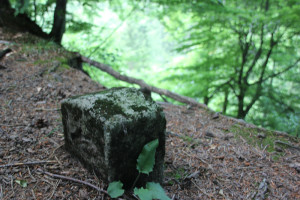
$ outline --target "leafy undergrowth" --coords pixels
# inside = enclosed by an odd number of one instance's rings
[[[135,195],[139,197],[140,200],[148,200],[157,199],[166,200],[170,200],[166,195],[163,189],[159,183],[151,182],[147,182],[145,188],[142,187],[140,188],[135,187],[136,182],[138,181],[141,174],[145,174],[149,175],[149,173],[153,171],[154,166],[155,162],[155,158],[156,148],[157,148],[159,143],[158,139],[156,139],[144,145],[143,149],[139,156],[138,155],[137,163],[136,167],[139,173],[134,182],[132,186]],[[115,181],[111,183],[110,183],[108,187],[108,193],[111,197],[116,198],[121,196],[124,194],[123,185],[120,181]]]
[[[47,45],[29,34],[8,32],[0,28],[0,39],[11,43],[0,43],[0,50],[9,47],[13,49],[13,53],[0,63],[7,68],[0,71],[0,187],[0,199],[110,199],[107,194],[81,183],[54,177],[50,173],[77,179],[91,183],[102,189],[107,191],[108,184],[83,168],[81,164],[64,150],[63,131],[59,109],[61,100],[71,96],[102,90],[102,86],[96,83],[80,72],[67,66],[63,55],[69,55],[61,47]],[[260,184],[265,183],[268,189],[265,195],[266,199],[300,199],[299,168],[300,159],[299,140],[276,135],[272,132],[263,132],[241,125],[229,118],[222,116],[215,118],[209,111],[197,108],[167,104],[162,104],[167,120],[166,152],[165,161],[165,180],[163,186],[168,196],[172,199],[254,199],[260,190]],[[6,165],[18,162],[18,165]]]

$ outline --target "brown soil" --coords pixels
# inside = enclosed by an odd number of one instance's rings
[[[88,171],[64,149],[63,132],[60,113],[60,101],[70,96],[103,90],[103,86],[99,85],[81,72],[67,67],[63,60],[68,54],[64,49],[50,45],[40,45],[44,42],[26,33],[14,33],[5,31],[0,27],[0,50],[9,47],[13,49],[13,53],[9,54],[1,63],[7,69],[0,69],[0,199],[111,199],[106,195],[84,184],[88,182],[104,190],[108,189],[107,184]],[[300,199],[300,161],[299,140],[277,135],[272,132],[242,126],[236,121],[221,115],[217,117],[212,113],[206,110],[185,106],[177,106],[169,104],[162,104],[167,120],[167,136],[165,166],[165,181],[164,188],[171,199],[294,199]],[[43,171],[85,181],[80,183],[45,174]],[[278,139],[290,145],[275,144]],[[268,187],[266,191],[259,185]],[[257,193],[263,194],[261,198]]]

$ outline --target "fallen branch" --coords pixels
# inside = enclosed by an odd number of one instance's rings
[[[0,165],[0,168],[11,167],[19,166],[30,165],[35,165],[44,164],[53,163],[57,163],[57,161],[31,161],[33,162],[20,163],[16,163],[8,164]]]
[[[111,68],[110,66],[100,63],[78,54],[78,55],[81,59],[81,61],[90,64],[103,71],[120,80],[133,84],[137,84],[138,85],[142,88],[144,88],[160,95],[163,95],[171,98],[179,102],[202,108],[209,109],[205,104],[202,104],[191,98],[174,93],[168,90],[162,89],[146,84],[143,80],[130,77],[123,75],[116,71]]]
[[[204,104],[202,104],[198,102],[192,98],[180,95],[172,92],[168,90],[162,89],[146,84],[143,80],[130,77],[123,75],[118,72],[114,70],[109,66],[90,59],[77,53],[77,55],[80,59],[81,61],[89,64],[105,72],[118,79],[132,84],[136,84],[140,86],[142,88],[144,88],[160,95],[163,95],[171,98],[179,102],[198,107],[206,109],[210,111],[215,112],[209,108]],[[263,128],[257,127],[256,126],[242,121],[238,119],[228,117],[231,119],[236,122],[240,124],[248,127],[255,128],[258,130],[263,131],[270,131],[268,130]],[[275,135],[281,136],[293,138],[293,137],[288,134],[284,132],[278,131],[272,131]]]
[[[38,171],[42,173],[52,177],[55,178],[71,181],[82,184],[86,185],[98,191],[99,192],[101,192],[107,195],[108,195],[107,191],[103,190],[96,186],[88,182],[77,179],[70,177],[65,176],[51,173],[49,172],[43,171],[43,170],[39,168]]]

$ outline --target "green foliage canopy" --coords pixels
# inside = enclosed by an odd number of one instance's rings
[[[206,104],[212,103],[218,110],[222,109],[223,112],[244,119],[250,111],[250,118],[259,116],[254,111],[265,115],[259,119],[268,118],[268,112],[274,111],[274,107],[285,112],[285,118],[297,115],[298,123],[293,125],[299,128],[299,79],[300,51],[299,47],[300,3],[296,1],[268,0],[240,1],[239,0],[205,4],[197,3],[192,6],[181,6],[181,14],[173,8],[166,9],[169,14],[161,18],[171,32],[177,31],[174,35],[179,42],[178,51],[187,55],[178,63],[176,68],[170,68],[171,75],[165,80],[181,82],[184,88],[190,88],[184,92],[197,98],[201,97]],[[181,34],[177,34],[179,29]],[[267,104],[272,106],[262,106]]]

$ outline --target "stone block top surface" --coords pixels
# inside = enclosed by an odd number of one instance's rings
[[[137,92],[137,89],[133,88],[113,88],[111,89],[96,93],[72,97],[63,101],[62,100],[62,104],[71,104],[82,110],[89,111],[91,116],[99,119],[103,122],[113,120],[112,118],[117,115],[120,115],[129,118],[148,117],[156,112],[158,108],[157,104],[151,100],[146,99],[142,92]]]

